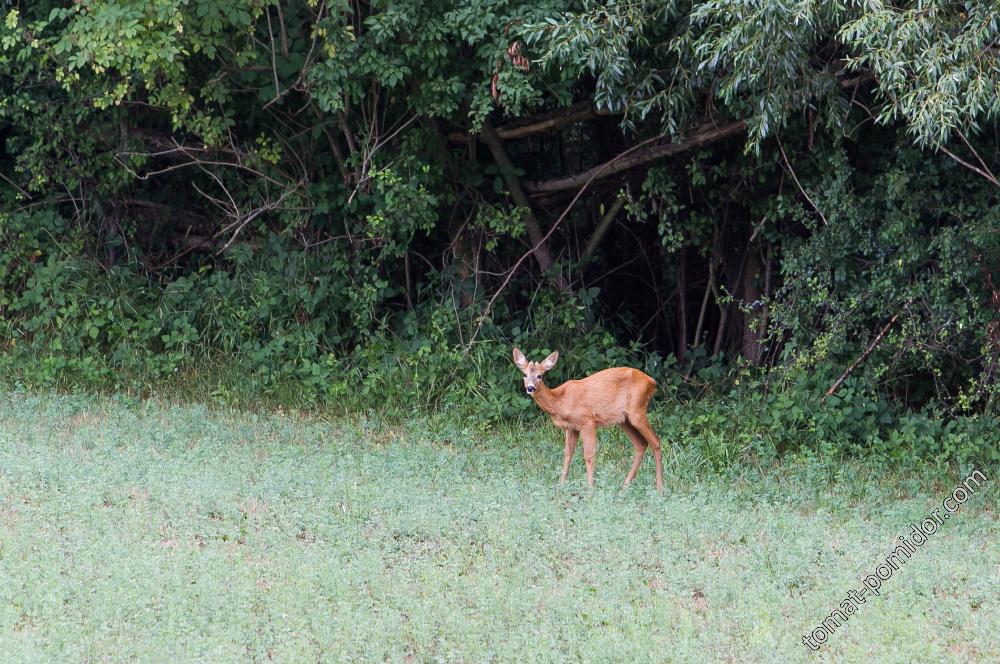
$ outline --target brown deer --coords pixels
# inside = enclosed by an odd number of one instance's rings
[[[618,425],[634,444],[635,453],[631,468],[626,476],[624,486],[628,486],[636,474],[648,446],[652,446],[656,467],[656,484],[658,492],[663,493],[662,462],[660,440],[649,424],[647,416],[648,405],[656,387],[655,381],[643,372],[633,368],[623,367],[606,369],[579,380],[570,380],[551,390],[542,381],[542,375],[554,366],[558,358],[558,352],[554,352],[539,363],[529,362],[516,347],[513,351],[513,361],[523,373],[526,392],[542,410],[549,414],[553,422],[565,431],[564,463],[560,482],[564,484],[579,436],[583,438],[583,452],[589,487],[594,485],[594,469],[598,427]]]

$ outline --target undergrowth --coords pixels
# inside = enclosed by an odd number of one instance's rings
[[[217,265],[211,262],[157,278],[141,272],[137,262],[122,262],[108,269],[84,255],[84,234],[56,214],[4,215],[0,237],[0,383],[7,389],[90,391],[255,408],[295,407],[336,414],[372,412],[401,421],[423,414],[469,420],[484,428],[538,422],[543,416],[520,388],[520,376],[509,358],[513,345],[535,358],[559,349],[561,361],[547,377],[552,385],[611,366],[637,366],[659,382],[653,411],[663,430],[696,442],[706,463],[719,468],[742,464],[751,456],[769,463],[788,454],[810,454],[831,459],[885,459],[897,463],[915,459],[933,466],[991,464],[1000,461],[1000,427],[993,411],[995,384],[971,393],[980,405],[964,409],[962,399],[902,404],[879,381],[886,360],[867,359],[828,400],[822,396],[844,370],[844,362],[831,356],[805,363],[791,355],[771,369],[749,366],[740,359],[692,352],[687,364],[621,342],[597,314],[587,293],[533,292],[528,307],[516,309],[517,297],[496,301],[490,318],[479,318],[481,302],[458,307],[461,293],[450,292],[444,274],[431,292],[412,308],[385,307],[398,293],[356,288],[333,253],[294,251],[284,238],[269,234],[256,251],[239,244]]]

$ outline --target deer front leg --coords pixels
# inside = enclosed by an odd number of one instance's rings
[[[561,476],[560,485],[566,482],[572,457],[575,451],[579,435],[579,431],[570,429],[565,429],[564,463]]]
[[[596,451],[597,435],[595,426],[590,426],[582,431],[583,445],[583,453],[586,466],[588,483],[589,487],[593,488],[594,484],[594,471]]]

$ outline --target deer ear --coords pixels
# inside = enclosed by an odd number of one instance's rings
[[[527,368],[528,364],[527,360],[523,354],[518,348],[513,348],[513,360],[517,367],[523,371]]]
[[[555,365],[559,355],[558,350],[552,353],[542,361],[541,365],[544,370],[549,370]]]

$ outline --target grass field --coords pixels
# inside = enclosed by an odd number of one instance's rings
[[[771,468],[722,473],[698,465],[680,440],[667,452],[667,495],[655,494],[649,457],[630,491],[619,491],[632,451],[619,436],[602,435],[595,492],[584,490],[582,459],[575,459],[570,483],[560,489],[561,436],[552,428],[497,432],[440,418],[395,425],[359,416],[329,421],[293,413],[265,415],[124,399],[0,393],[0,658],[5,662],[124,660],[277,661],[764,661],[997,661],[1000,657],[1000,540],[993,477],[815,653],[801,642],[896,547],[896,540],[947,496],[961,478],[795,459]]]

